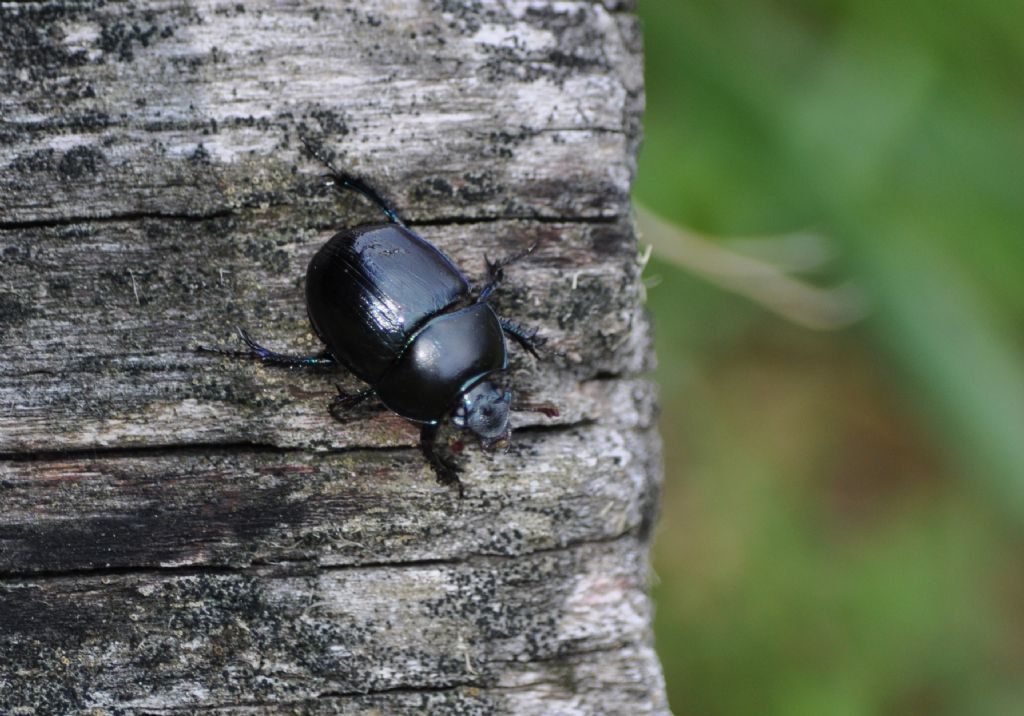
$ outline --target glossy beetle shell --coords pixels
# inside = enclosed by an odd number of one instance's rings
[[[489,374],[507,368],[507,350],[500,322],[487,303],[473,303],[467,278],[442,252],[402,225],[388,224],[343,230],[330,239],[312,258],[306,276],[306,299],[310,322],[331,355],[355,375],[371,385],[386,406],[405,418],[422,423],[436,423],[445,418],[466,388]]]
[[[334,358],[367,383],[375,385],[404,349],[412,335],[429,319],[469,294],[470,285],[459,269],[436,248],[403,226],[388,224],[343,230],[333,237],[311,258],[306,277],[306,297],[308,314],[314,329]]]

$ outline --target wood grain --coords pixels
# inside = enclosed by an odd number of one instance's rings
[[[613,2],[293,2],[0,2],[0,285],[0,712],[20,714],[646,713],[666,713],[660,670],[651,643],[647,553],[657,508],[660,471],[652,388],[643,376],[652,361],[629,197],[642,104],[639,32],[628,4]],[[339,227],[381,220],[367,201],[325,187],[321,167],[301,150],[300,137],[314,141],[379,188],[418,231],[479,280],[486,260],[539,244],[533,256],[511,267],[494,304],[501,313],[543,332],[551,348],[541,361],[514,349],[507,379],[521,401],[554,403],[560,415],[519,412],[510,451],[494,454],[455,441],[467,488],[465,500],[437,484],[415,449],[417,430],[372,402],[339,424],[325,410],[334,391],[360,387],[344,370],[285,370],[196,351],[196,346],[238,347],[237,326],[278,350],[317,351],[302,303],[303,274],[311,254]]]

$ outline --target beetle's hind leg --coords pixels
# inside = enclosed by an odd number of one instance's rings
[[[492,262],[486,255],[484,257],[487,269],[487,283],[480,292],[477,299],[478,302],[486,300],[500,285],[504,278],[504,268],[520,260],[533,253],[539,245],[537,241],[524,250],[507,256],[503,259]]]
[[[425,425],[421,428],[420,449],[424,457],[435,473],[439,483],[443,485],[457,485],[460,499],[465,497],[464,486],[459,477],[460,468],[450,456],[440,454],[438,450],[437,441],[439,430],[439,425]]]
[[[326,351],[310,356],[299,356],[276,353],[260,345],[242,328],[238,328],[238,333],[248,349],[244,351],[200,346],[195,349],[200,352],[211,353],[233,357],[254,357],[266,364],[289,367],[310,367],[335,365],[335,360]]]
[[[328,172],[324,177],[330,180],[331,185],[340,191],[349,190],[359,193],[376,205],[391,222],[406,227],[405,223],[399,216],[396,210],[372,187],[363,179],[353,174],[337,169],[329,160],[323,150],[307,138],[301,138],[308,153],[327,168]]]

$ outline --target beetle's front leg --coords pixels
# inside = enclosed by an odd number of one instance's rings
[[[539,360],[542,359],[537,350],[547,342],[547,338],[538,335],[538,329],[527,329],[509,319],[501,318],[499,320],[503,332],[508,336],[514,339],[522,347]]]
[[[458,489],[460,498],[464,498],[464,487],[459,477],[460,468],[451,457],[440,454],[437,449],[437,441],[440,425],[422,425],[420,440],[420,449],[424,457],[436,474],[438,482],[443,485],[456,485]]]

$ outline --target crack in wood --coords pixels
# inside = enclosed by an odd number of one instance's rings
[[[236,215],[238,211],[231,209],[223,209],[214,211],[198,213],[140,212],[128,212],[108,215],[55,217],[35,220],[31,219],[15,221],[0,220],[0,231],[16,231],[36,229],[54,228],[80,224],[97,224],[126,223],[151,220],[161,220],[194,223],[208,221],[230,217]]]
[[[488,682],[480,679],[471,679],[456,681],[446,685],[408,684],[370,690],[344,690],[334,689],[321,691],[310,698],[293,701],[274,701],[272,705],[277,710],[312,706],[318,702],[366,697],[413,696],[462,693],[474,696],[490,694],[526,694],[537,691],[537,687],[563,688],[565,683],[554,677],[546,677],[509,685]],[[627,641],[595,648],[567,649],[555,656],[532,659],[531,664],[570,665],[581,658],[628,653],[634,646]],[[265,701],[245,700],[191,707],[156,709],[147,709],[139,712],[139,716],[163,714],[194,713],[203,713],[244,708],[264,708],[271,704]],[[511,665],[519,664],[514,660],[510,660]]]
[[[554,547],[532,549],[514,554],[478,553],[466,553],[456,557],[365,561],[342,564],[322,564],[315,555],[304,559],[256,560],[245,566],[209,565],[148,565],[31,571],[27,570],[6,570],[0,567],[0,585],[9,582],[29,584],[72,579],[100,579],[129,576],[140,577],[234,575],[272,579],[285,579],[298,575],[380,569],[393,570],[464,566],[486,567],[515,561],[527,556],[537,556],[574,550],[583,546],[613,544],[626,539],[636,539],[638,527],[630,526],[619,533],[602,537],[567,540]]]
[[[282,446],[265,443],[232,441],[221,443],[214,442],[204,443],[199,442],[121,446],[99,446],[83,448],[50,450],[34,450],[22,452],[0,452],[0,462],[21,463],[62,462],[71,460],[94,459],[107,459],[180,456],[209,457],[230,455],[311,453],[321,455],[340,455],[353,453],[414,454],[419,452],[418,445],[362,445],[358,444],[314,450],[304,447]],[[513,435],[555,433],[596,425],[599,421],[589,418],[580,420],[542,425],[524,425],[514,429]]]
[[[242,215],[253,207],[244,206],[240,208],[228,208],[204,213],[134,212],[96,216],[80,216],[58,217],[34,220],[6,221],[0,219],[0,231],[17,231],[63,227],[80,224],[108,224],[155,220],[176,221],[191,223],[209,221]],[[622,214],[600,214],[580,216],[571,216],[528,214],[505,214],[501,215],[448,215],[428,218],[410,219],[407,223],[412,227],[432,227],[482,225],[505,222],[513,222],[548,224],[590,224],[601,225],[614,224],[624,219]],[[313,228],[324,231],[338,229],[337,220],[317,225]],[[282,202],[268,205],[278,207],[291,205]]]

